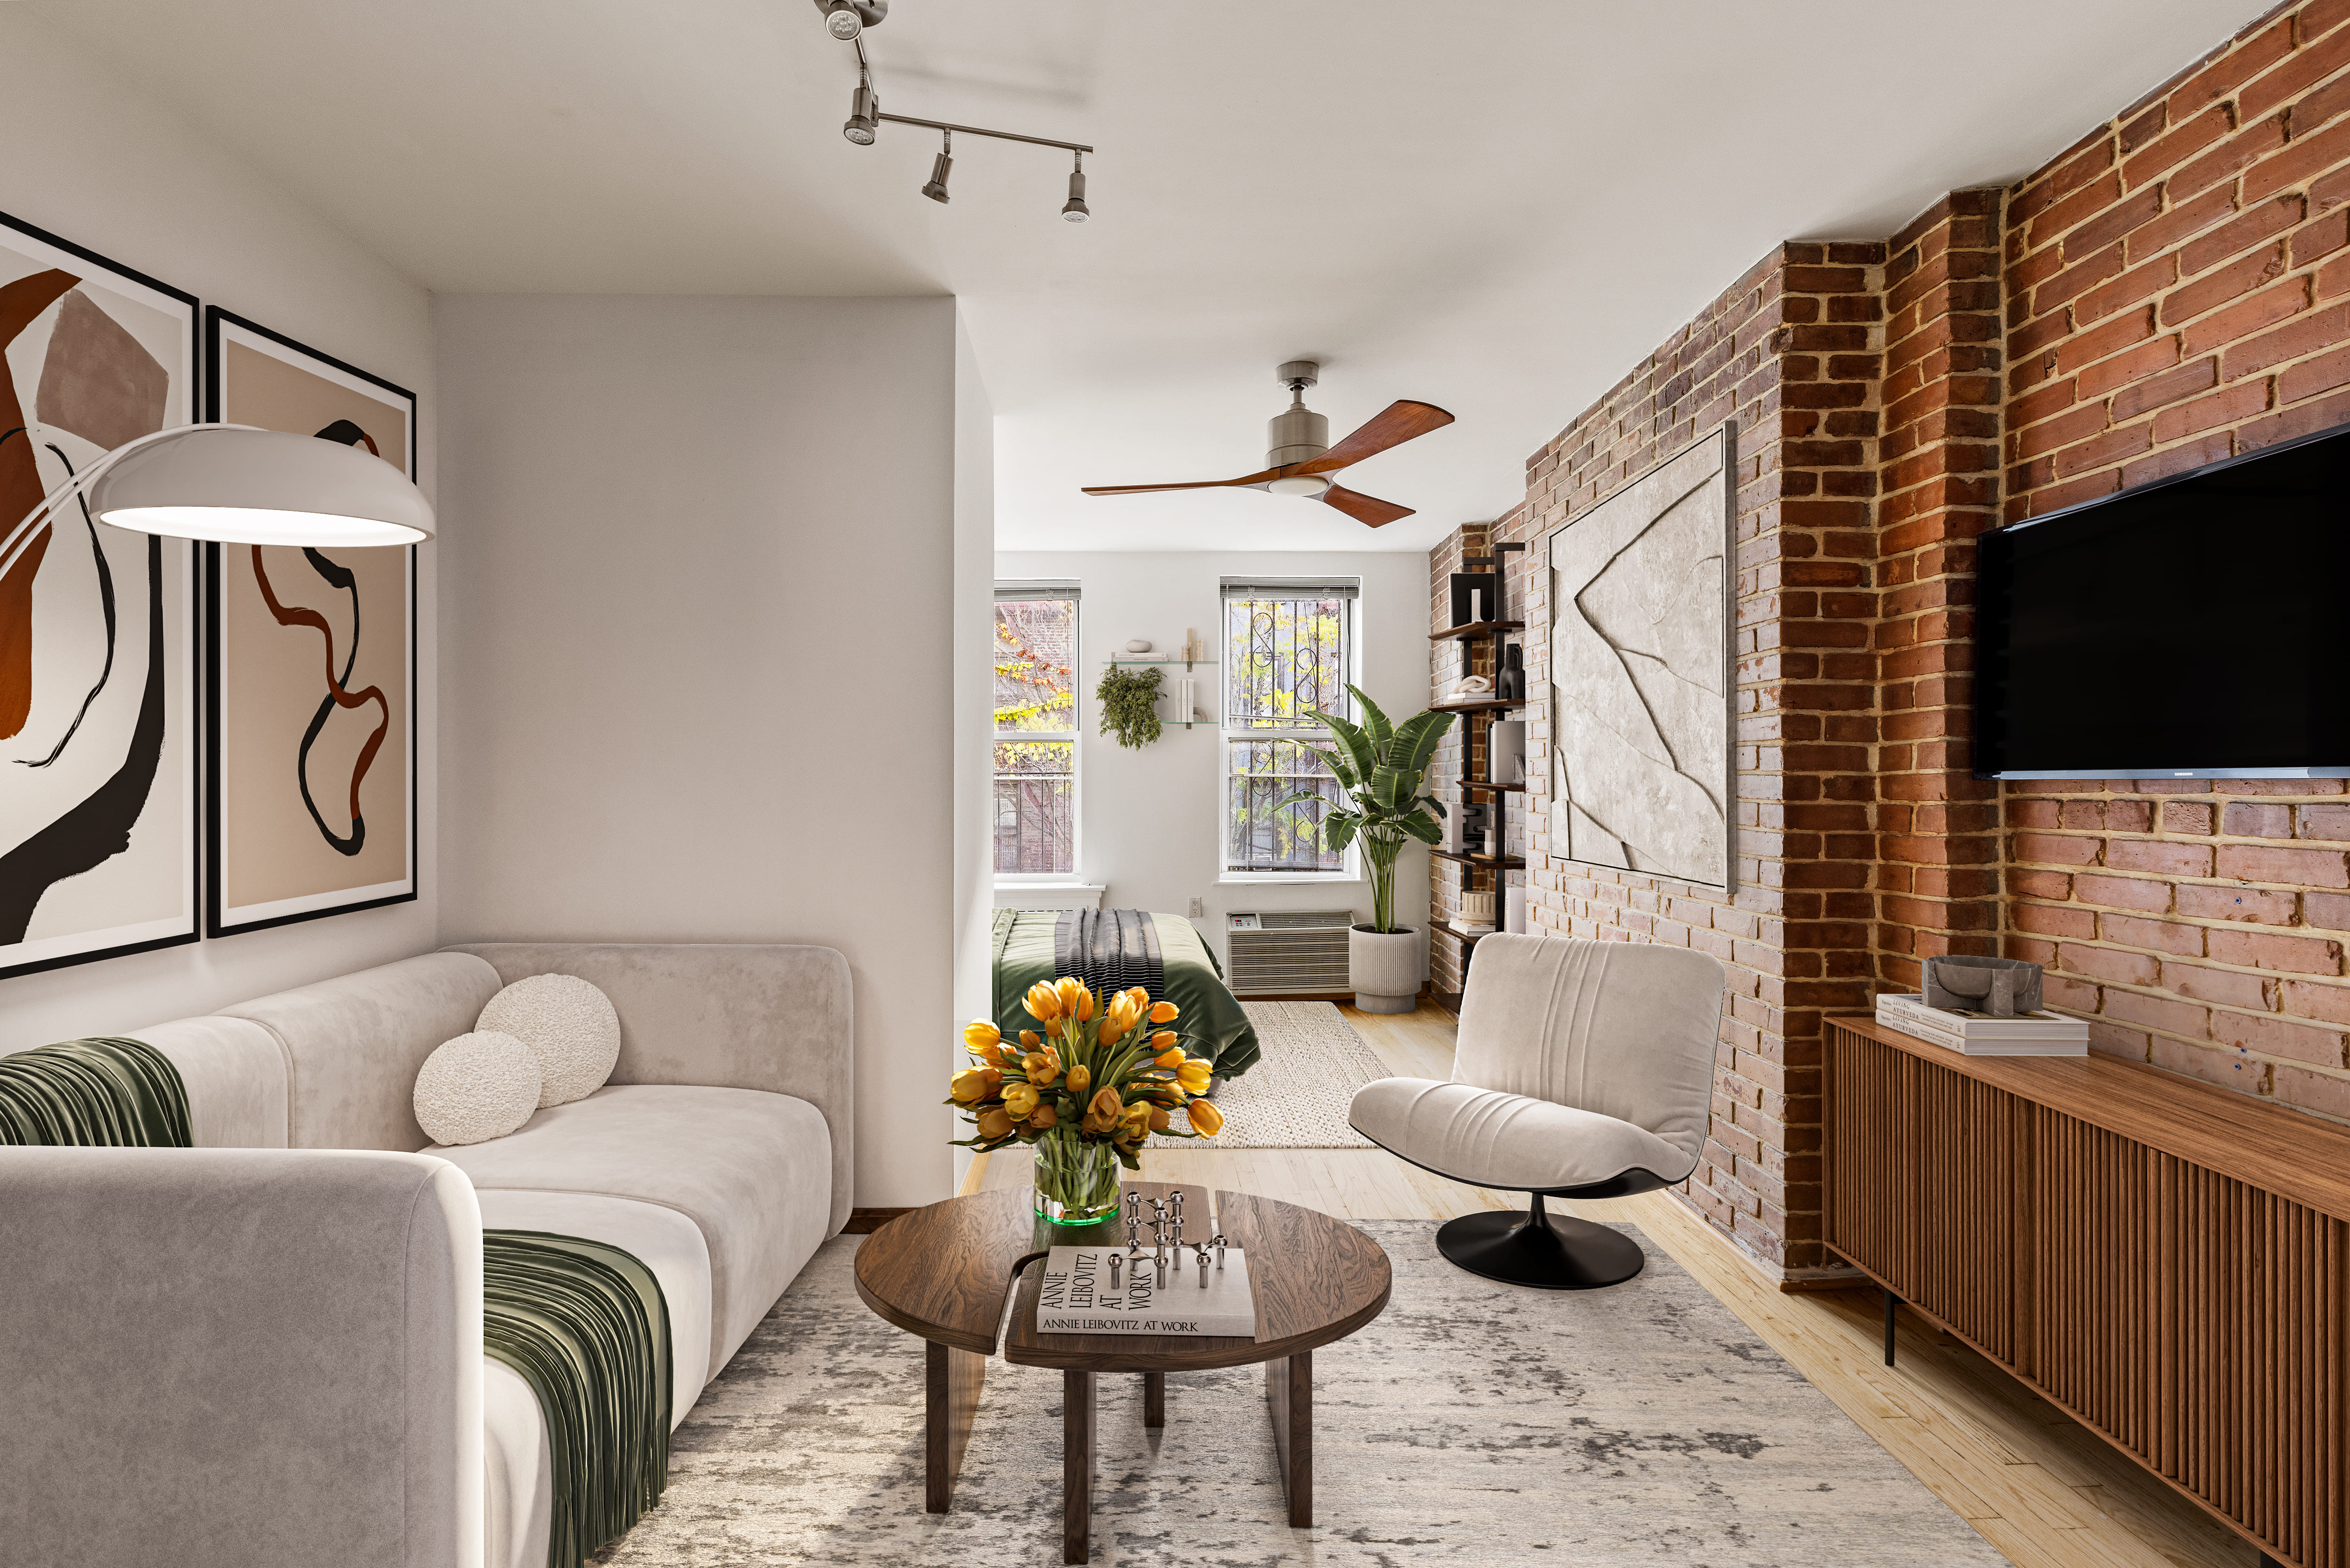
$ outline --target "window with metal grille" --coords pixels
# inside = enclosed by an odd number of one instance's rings
[[[993,707],[994,738],[994,870],[998,877],[1070,877],[1077,867],[1078,592],[1075,584],[998,584],[994,609]]]
[[[1222,722],[1225,807],[1224,867],[1227,877],[1304,877],[1350,875],[1350,856],[1324,846],[1321,817],[1342,799],[1339,784],[1317,753],[1332,742],[1329,732],[1304,716],[1315,711],[1350,718],[1351,632],[1357,586],[1352,581],[1283,581],[1224,582]],[[1280,804],[1302,790],[1319,794],[1321,801]]]

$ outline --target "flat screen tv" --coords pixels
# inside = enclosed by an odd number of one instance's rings
[[[1979,778],[2350,777],[2350,426],[2343,426],[1985,534],[1981,540],[1974,763]]]

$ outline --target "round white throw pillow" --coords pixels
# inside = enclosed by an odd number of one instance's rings
[[[484,1006],[475,1028],[509,1033],[524,1042],[537,1058],[542,1075],[539,1106],[553,1106],[581,1099],[601,1087],[615,1067],[620,1043],[617,1013],[606,994],[591,982],[575,976],[550,973],[525,978],[504,988]]]
[[[537,1058],[521,1040],[502,1032],[474,1032],[452,1039],[436,1049],[421,1067],[413,1092],[413,1107],[419,1124],[436,1144],[446,1146],[470,1145],[507,1136],[527,1122],[540,1104],[541,1077]]]

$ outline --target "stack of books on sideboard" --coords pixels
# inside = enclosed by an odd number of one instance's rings
[[[1876,1000],[1876,1021],[1884,1027],[1971,1056],[2085,1056],[2087,1053],[2087,1023],[2084,1021],[2043,1010],[2004,1018],[1970,1011],[1948,1011],[1928,1007],[1920,994],[1880,994]]]

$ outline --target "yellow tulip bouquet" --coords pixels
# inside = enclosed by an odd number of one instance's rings
[[[1141,1147],[1153,1133],[1177,1137],[1215,1137],[1223,1122],[1215,1105],[1201,1098],[1212,1075],[1211,1062],[1187,1054],[1172,1028],[1180,1011],[1172,1002],[1152,1002],[1139,985],[1102,998],[1073,976],[1031,987],[1024,1003],[1040,1029],[1021,1031],[1015,1048],[993,1022],[974,1021],[963,1032],[965,1047],[975,1064],[953,1075],[949,1100],[975,1128],[975,1136],[954,1142],[985,1151],[1016,1142],[1035,1147],[1036,1210],[1058,1223],[1083,1224],[1107,1218],[1118,1209],[1118,1168],[1139,1170]],[[1173,1126],[1180,1109],[1190,1130]]]

